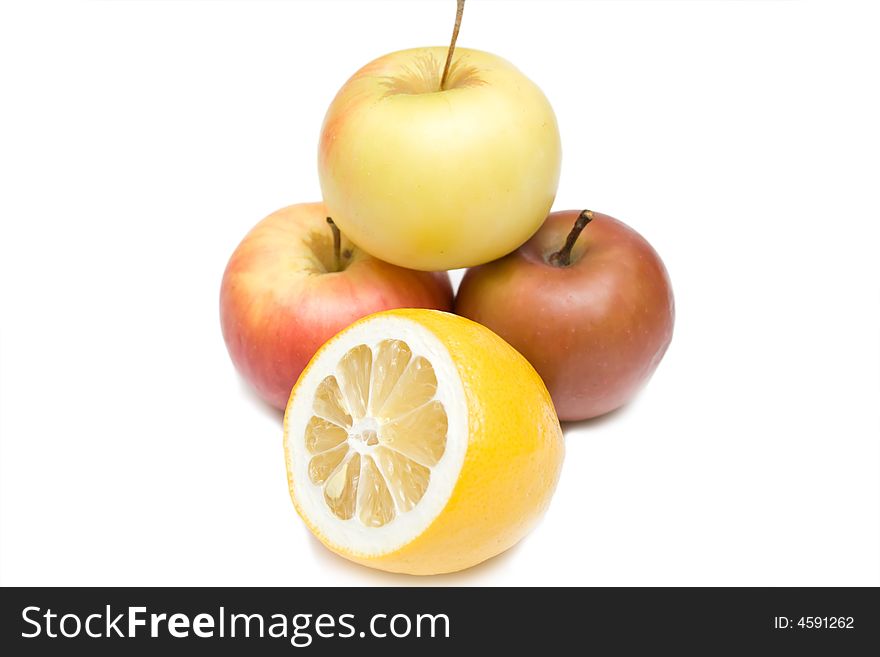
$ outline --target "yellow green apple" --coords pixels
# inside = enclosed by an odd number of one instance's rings
[[[357,71],[341,88],[326,114],[320,138],[318,163],[321,188],[329,213],[355,244],[382,260],[413,269],[440,270],[477,265],[502,256],[520,246],[541,226],[554,200],[560,172],[561,146],[554,110],[540,89],[507,60],[484,51],[457,48],[441,90],[447,47],[428,47],[399,51],[380,57]]]

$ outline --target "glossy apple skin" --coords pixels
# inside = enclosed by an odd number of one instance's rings
[[[674,320],[674,299],[668,274],[658,254],[640,234],[614,218],[596,212],[574,245],[570,267],[554,267],[545,258],[562,246],[580,211],[552,212],[538,232],[518,250],[498,260],[466,271],[456,299],[456,312],[489,327],[522,353],[534,366],[547,385],[561,420],[582,420],[602,415],[628,402],[653,373],[671,342]]]
[[[486,263],[512,251],[532,236],[549,212],[557,190],[561,163],[561,144],[556,118],[550,103],[538,87],[505,59],[489,53],[465,48],[456,48],[446,90],[438,91],[448,46],[401,50],[376,59],[357,71],[342,87],[327,111],[319,141],[318,166],[322,195],[335,220],[353,242],[375,256],[401,266],[424,270],[444,270]]]
[[[291,388],[310,359],[325,341],[356,320],[374,312],[396,308],[418,308],[451,309],[453,294],[448,274],[412,271],[383,262],[356,248],[343,238],[342,249],[352,252],[346,268],[338,272],[327,272],[332,265],[332,234],[326,221],[327,211],[322,202],[288,206],[265,218],[252,229],[236,249],[228,263],[221,283],[220,306],[221,326],[225,342],[235,367],[265,401],[279,409],[285,409]]]

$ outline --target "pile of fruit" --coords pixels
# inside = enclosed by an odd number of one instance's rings
[[[554,112],[541,90],[508,62],[489,53],[455,47],[464,3],[460,0],[450,48],[420,48],[391,53],[365,65],[347,81],[329,107],[320,136],[318,166],[324,203],[293,204],[260,221],[237,247],[224,273],[220,300],[223,335],[236,368],[266,402],[284,410],[284,445],[292,503],[311,531],[330,549],[358,563],[395,572],[430,574],[461,570],[501,553],[523,537],[548,506],[561,469],[565,446],[559,420],[582,420],[604,414],[626,403],[653,373],[671,341],[675,308],[668,276],[659,256],[637,232],[609,216],[584,210],[550,213],[559,177],[562,150]],[[469,267],[455,296],[447,270]]]

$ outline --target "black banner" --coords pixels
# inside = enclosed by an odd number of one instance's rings
[[[190,655],[195,650],[223,654],[289,654],[304,651],[314,654],[338,654],[347,648],[398,654],[448,654],[449,649],[489,647],[494,651],[585,651],[602,645],[627,654],[654,644],[657,652],[715,654],[720,649],[739,649],[754,654],[772,650],[779,654],[865,654],[867,648],[880,646],[880,597],[875,589],[776,589],[590,589],[332,588],[272,589],[239,588],[195,589],[125,588],[3,589],[0,645],[11,654],[62,654],[74,648],[92,655],[116,655],[137,652]]]

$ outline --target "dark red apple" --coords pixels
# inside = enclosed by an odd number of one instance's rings
[[[658,254],[644,238],[627,225],[611,217],[587,211],[553,212],[534,236],[519,249],[498,260],[467,270],[456,298],[456,312],[489,327],[522,353],[541,375],[551,394],[560,420],[579,420],[596,417],[627,403],[653,373],[667,349],[673,333],[674,301],[668,274]]]
[[[270,215],[255,226],[235,250],[224,273],[220,297],[221,325],[228,351],[237,369],[265,401],[280,409],[285,409],[291,388],[310,359],[325,341],[356,320],[372,313],[395,308],[429,308],[449,311],[454,300],[448,273],[414,271],[386,263],[349,244],[328,220],[323,203],[309,203],[286,207]]]

